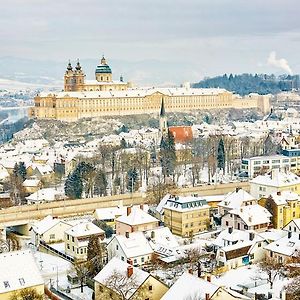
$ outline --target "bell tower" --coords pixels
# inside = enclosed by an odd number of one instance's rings
[[[164,104],[164,98],[162,98],[161,103],[159,119],[160,133],[161,137],[167,134],[168,132],[168,127],[166,114]]]
[[[79,60],[78,58],[77,63],[74,72],[74,85],[75,83],[74,90],[76,91],[80,91],[84,90],[84,81],[85,75],[80,64]]]
[[[70,60],[69,61],[64,77],[64,91],[73,91],[74,81],[73,79],[74,75],[73,67],[72,66]]]

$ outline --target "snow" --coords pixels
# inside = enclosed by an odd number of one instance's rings
[[[237,209],[230,210],[229,213],[232,214],[238,215],[248,226],[252,226],[261,224],[270,223],[270,217],[272,216],[268,210],[261,206],[257,204],[253,205],[250,205],[241,207]]]
[[[58,224],[61,221],[57,219],[55,219],[50,215],[49,215],[40,221],[35,223],[32,227],[34,231],[35,232],[40,235],[44,234],[47,231],[51,228]]]
[[[24,288],[31,287],[43,284],[43,280],[34,259],[33,254],[28,250],[23,251],[16,251],[0,254],[0,264],[1,268],[0,277],[0,294]],[[7,282],[7,286],[5,286],[5,282]]]
[[[186,299],[194,299],[205,300],[205,294],[213,295],[219,287],[216,285],[205,280],[196,277],[188,273],[185,273],[179,277],[179,278],[161,299],[162,300]]]
[[[65,234],[67,234],[71,236],[78,237],[87,236],[97,234],[104,234],[104,231],[100,228],[91,222],[82,222],[78,224],[77,224],[74,226],[65,231]]]
[[[116,221],[133,226],[136,225],[146,224],[149,223],[158,222],[158,220],[142,210],[138,207],[132,207],[129,215],[125,214],[116,219]]]
[[[251,195],[247,192],[242,189],[239,189],[229,193],[225,196],[223,201],[218,205],[221,206],[234,209],[234,208],[238,208],[243,205],[244,202],[253,201],[257,202],[256,201],[256,199]]]
[[[122,277],[127,277],[127,268],[132,266],[133,270],[133,274],[131,275],[134,280],[134,281],[138,286],[142,285],[145,281],[150,275],[150,274],[125,262],[119,259],[114,257],[108,263],[95,277],[94,280],[106,286],[106,282],[113,274],[115,272],[119,273]],[[128,300],[133,294],[134,294],[137,289],[136,287],[133,287],[127,295]]]

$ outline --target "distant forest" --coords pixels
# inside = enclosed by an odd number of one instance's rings
[[[281,75],[277,77],[275,75],[259,74],[251,74],[231,75],[224,74],[223,76],[219,76],[211,78],[206,78],[198,83],[194,83],[192,87],[199,88],[223,88],[225,89],[241,95],[246,95],[250,93],[267,94],[274,94],[278,93],[282,91],[289,91],[293,89],[300,89],[299,75],[292,76],[290,75]]]

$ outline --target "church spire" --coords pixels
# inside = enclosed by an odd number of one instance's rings
[[[70,60],[69,61],[67,67],[68,72],[69,71],[72,71],[73,68],[72,67]]]
[[[164,117],[165,115],[164,99],[165,98],[162,98],[160,112],[160,117]]]
[[[75,68],[78,72],[79,71],[81,70],[81,66],[79,60],[80,59],[77,59],[77,63]]]

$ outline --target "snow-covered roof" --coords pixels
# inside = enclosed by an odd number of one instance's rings
[[[265,186],[281,187],[293,185],[298,184],[300,184],[300,177],[299,177],[293,173],[289,172],[285,173],[275,169],[270,174],[260,175],[256,177],[250,181],[250,184],[257,184]]]
[[[58,190],[55,188],[44,188],[42,189],[41,189],[27,197],[25,198],[30,202],[47,201],[51,201],[58,200],[64,197],[65,195],[63,190]]]
[[[89,91],[73,92],[67,91],[69,92],[47,93],[49,92],[44,93],[44,92],[40,93],[40,97],[51,97],[55,96],[57,98],[65,98],[69,97],[74,98],[84,98],[88,99],[103,98],[113,98],[113,97],[117,98],[144,97],[155,93],[159,93],[170,96],[177,96],[208,95],[206,96],[213,95],[218,95],[224,93],[231,93],[224,89],[214,88],[192,88],[188,89],[184,88],[146,88],[144,89],[131,89],[116,91]]]
[[[287,203],[287,201],[295,201],[299,200],[299,195],[293,192],[289,191],[282,191],[280,192],[276,192],[271,194],[272,199],[273,199],[277,206],[278,205],[286,205]]]
[[[232,229],[226,229],[222,230],[215,240],[212,241],[213,244],[220,247],[223,247],[228,245],[228,243],[250,241],[250,233],[254,234],[253,239],[253,241],[261,241],[264,239],[260,237],[255,232],[251,231],[247,231],[235,229],[231,228]]]
[[[288,234],[287,233],[285,230],[277,229],[270,229],[264,232],[263,232],[257,234],[264,239],[269,242],[272,242],[281,238]]]
[[[75,237],[81,237],[93,235],[98,234],[104,234],[104,231],[100,228],[91,222],[83,222],[79,223],[65,231],[65,233]]]
[[[144,211],[138,207],[132,207],[129,215],[126,214],[128,213],[123,214],[123,215],[116,219],[116,221],[127,224],[132,226],[137,225],[144,224],[148,223],[159,222],[158,220]]]
[[[96,209],[94,213],[94,215],[97,220],[105,220],[114,219],[117,217],[121,216],[126,213],[127,209],[127,207],[125,206],[115,206],[117,207],[102,208]],[[149,210],[149,206],[146,204],[144,204],[142,208],[143,211],[146,212]],[[140,206],[138,206],[135,205],[131,208],[134,209]]]
[[[38,187],[41,182],[39,179],[27,179],[23,182],[23,186],[26,187]]]
[[[33,254],[28,250],[26,251],[16,251],[5,253],[0,254],[0,264],[1,268],[0,277],[0,294],[9,292],[21,289],[26,288],[32,287],[45,284],[42,278],[33,256]]]
[[[127,258],[141,256],[153,253],[153,251],[148,241],[143,233],[144,232],[133,232],[131,233],[130,233],[128,238],[124,235],[117,235],[112,239],[116,239],[123,251]]]
[[[170,197],[170,194],[166,194],[160,201],[157,207],[156,206],[156,211],[160,214],[164,213],[163,212],[164,206],[165,206],[167,202]]]
[[[127,263],[115,257],[114,256],[94,278],[95,281],[101,284],[106,286],[108,281],[114,274],[118,274],[117,277],[119,281],[126,282],[127,274],[127,270],[128,266],[133,268],[133,272],[131,276],[131,278],[134,282],[135,283],[131,290],[127,294],[125,299],[129,299],[136,291],[146,280],[150,275],[150,274],[138,268],[134,267]],[[117,292],[119,291],[114,291]]]
[[[292,220],[282,228],[285,230],[289,230],[289,226],[293,224],[298,228],[297,232],[300,233],[300,218],[296,218],[298,219],[294,219]]]
[[[38,234],[43,234],[56,225],[61,221],[59,219],[55,219],[50,215],[49,215],[45,217],[45,218],[38,222],[32,225],[32,229]]]
[[[186,211],[190,211],[202,209],[209,209],[210,207],[207,203],[205,199],[196,195],[192,196],[169,196],[165,205],[164,204],[164,209],[168,208],[169,209],[176,211],[182,211],[180,212]]]
[[[265,249],[284,255],[289,257],[297,254],[298,253],[296,252],[300,250],[300,244],[299,233],[290,232],[290,233],[281,238],[280,239],[273,242],[266,246],[265,245]]]
[[[206,293],[212,296],[219,288],[219,286],[200,278],[194,276],[188,273],[183,273],[179,278],[170,288],[164,295],[161,299],[162,300],[186,299],[205,300],[205,295]]]
[[[163,247],[171,249],[178,247],[179,247],[179,244],[177,240],[171,232],[169,228],[167,227],[160,227],[155,229],[146,231],[144,233],[152,248],[155,252],[159,247]]]
[[[229,211],[230,214],[238,215],[248,226],[252,226],[261,224],[270,223],[270,217],[272,216],[270,212],[265,208],[257,204],[253,205],[244,206],[236,209],[234,209]]]
[[[242,189],[236,189],[236,190],[227,194],[224,198],[224,199],[219,205],[219,206],[235,209],[233,208],[238,208],[243,205],[244,202],[252,201],[256,201],[256,199],[250,194],[244,190]]]

